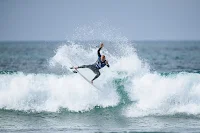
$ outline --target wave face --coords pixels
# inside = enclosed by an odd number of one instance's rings
[[[66,44],[64,43],[58,47],[53,57],[49,57],[49,65],[53,68],[66,68],[67,73],[62,75],[37,73],[39,74],[30,73],[26,74],[22,72],[4,73],[0,75],[0,108],[3,109],[39,112],[43,111],[52,112],[58,112],[63,108],[71,112],[80,112],[89,111],[97,107],[104,108],[110,107],[113,108],[117,107],[125,117],[140,117],[152,115],[172,115],[180,113],[196,115],[200,114],[200,74],[196,73],[178,72],[180,73],[169,73],[164,75],[156,71],[152,71],[147,63],[137,55],[136,49],[133,46],[125,37],[116,36],[107,31],[111,31],[104,28],[96,28],[99,30],[104,29],[105,31],[98,32],[105,41],[105,47],[101,53],[106,55],[106,57],[110,64],[111,68],[104,68],[101,70],[101,76],[93,83],[102,91],[99,91],[94,88],[79,75],[71,72],[68,68],[72,66],[68,62],[73,61],[75,65],[92,64],[97,60],[97,51],[96,44],[100,44],[100,41],[92,42],[89,43],[86,41],[81,42],[71,41]],[[95,75],[90,70],[86,69],[79,69],[89,80]],[[96,39],[91,27],[89,27],[88,34]],[[82,28],[78,33],[82,33],[86,30]],[[73,36],[79,39],[80,35],[77,34]]]

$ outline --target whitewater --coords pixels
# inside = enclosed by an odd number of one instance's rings
[[[101,23],[96,23],[91,26],[85,26],[77,28],[72,38],[67,41],[55,42],[45,42],[41,41],[37,42],[0,42],[1,55],[0,66],[0,132],[104,132],[199,132],[200,107],[200,65],[199,58],[200,42],[196,41],[182,41],[178,42],[170,41],[156,41],[136,42],[130,41],[114,29]],[[105,67],[100,70],[101,74],[99,78],[94,81],[94,85],[100,90],[96,89],[78,74],[73,73],[70,69],[72,60],[75,65],[82,65],[93,64],[97,59],[97,51],[100,43],[104,43],[104,47],[100,52],[106,56],[110,66],[109,68]],[[90,80],[94,77],[94,73],[88,69],[78,69],[82,74]],[[91,41],[87,41],[90,37]]]
[[[71,112],[82,112],[89,111],[98,106],[101,108],[111,107],[115,107],[125,103],[129,106],[122,107],[121,113],[127,117],[140,117],[152,115],[173,115],[178,113],[182,113],[196,115],[200,114],[200,74],[194,73],[181,72],[176,74],[162,75],[155,71],[150,71],[149,65],[139,58],[134,47],[128,44],[114,44],[114,48],[110,51],[106,47],[102,50],[109,62],[112,68],[105,68],[101,70],[101,75],[94,83],[102,92],[98,92],[79,75],[73,73],[68,69],[70,65],[68,59],[74,60],[78,65],[94,63],[97,57],[97,48],[91,46],[87,47],[73,43],[68,45],[63,44],[57,49],[55,55],[48,61],[51,67],[61,66],[67,68],[69,73],[64,75],[48,74],[24,74],[23,72],[19,72],[12,74],[6,74],[0,75],[0,108],[2,109],[39,112],[45,111],[50,112],[59,112],[60,108],[64,108]],[[90,79],[95,75],[89,70],[79,69],[83,74]],[[127,93],[127,95],[120,94],[120,89]],[[124,97],[128,99],[127,103],[123,101]]]

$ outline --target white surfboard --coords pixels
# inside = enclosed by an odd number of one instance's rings
[[[96,89],[100,91],[101,91],[101,90],[97,88],[94,84],[92,84],[90,80],[89,80],[82,74],[76,69],[73,69],[73,72],[76,73],[77,73],[82,77],[90,84]]]
[[[77,70],[78,69],[72,69],[73,72],[76,73],[77,73],[83,78],[92,86],[94,87],[92,88],[95,88],[97,90],[101,91],[101,90],[97,88],[94,84],[90,83],[92,82],[86,78],[82,73]],[[68,57],[68,62],[72,67],[73,68],[74,68],[74,66],[77,64],[73,63]]]

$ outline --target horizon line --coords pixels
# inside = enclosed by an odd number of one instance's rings
[[[0,42],[66,42],[69,40],[0,40]],[[138,41],[136,42],[140,41],[138,42],[142,41],[140,42],[145,41],[153,41],[151,42],[155,41],[153,42],[158,41],[200,41],[200,38],[199,40],[197,39],[187,39],[183,40],[183,39],[178,40],[172,39],[154,39],[156,40],[152,39],[145,39],[143,40],[140,39],[136,40],[129,40],[129,42],[131,42]],[[108,41],[110,40],[105,40],[101,39],[103,40],[97,39],[95,40],[72,40],[75,41],[80,41],[78,42],[85,41]]]

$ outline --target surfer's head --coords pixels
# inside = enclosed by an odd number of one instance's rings
[[[105,60],[105,55],[102,55],[101,57],[101,61],[104,62]]]

